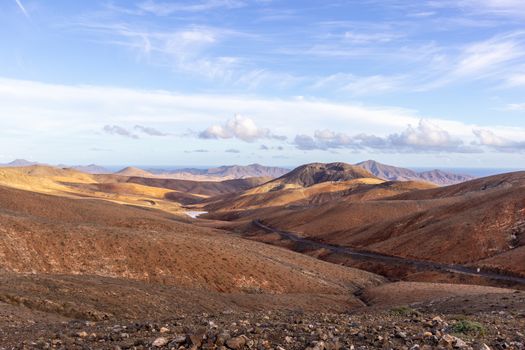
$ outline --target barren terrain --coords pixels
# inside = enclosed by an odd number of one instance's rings
[[[117,345],[123,348],[148,348],[166,342],[156,347],[249,348],[319,348],[322,341],[326,349],[356,346],[454,346],[461,341],[472,345],[508,343],[509,347],[519,349],[523,312],[525,306],[520,279],[524,272],[524,223],[523,173],[507,174],[440,188],[428,183],[380,180],[361,168],[338,163],[303,166],[276,180],[256,178],[221,181],[190,181],[153,177],[87,174],[75,170],[41,166],[0,168],[0,348],[106,348]],[[462,320],[452,312],[455,302],[475,322],[483,323],[484,333],[455,334],[450,325]],[[451,318],[450,323],[428,326],[437,315]],[[184,214],[194,209],[209,212],[196,220]],[[219,340],[221,333],[229,334],[230,343]],[[498,337],[501,321],[508,325]],[[315,312],[322,312],[324,319],[314,319]],[[358,315],[371,312],[371,318]]]

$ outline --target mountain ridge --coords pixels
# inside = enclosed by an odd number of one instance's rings
[[[261,164],[254,163],[247,165],[227,165],[216,167],[203,169],[193,168],[186,168],[174,170],[163,170],[145,169],[148,171],[157,175],[167,174],[172,175],[184,175],[184,174],[196,176],[211,177],[220,177],[234,179],[238,179],[250,177],[267,177],[276,178],[281,176],[290,171],[290,169],[278,167],[261,165]]]
[[[385,180],[394,181],[423,181],[433,183],[440,186],[444,186],[451,185],[471,180],[475,178],[474,176],[453,173],[447,172],[437,169],[427,171],[419,172],[406,168],[398,167],[381,163],[374,160],[369,160],[357,163],[355,165],[369,171],[377,177]]]

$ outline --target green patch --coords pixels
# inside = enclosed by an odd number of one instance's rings
[[[397,307],[390,309],[390,314],[396,316],[410,316],[419,315],[419,312],[416,310],[410,307],[406,306],[399,306],[401,307]]]
[[[452,332],[462,334],[473,334],[480,335],[485,333],[485,329],[483,325],[477,322],[468,320],[459,320],[459,321],[452,325],[451,328]]]

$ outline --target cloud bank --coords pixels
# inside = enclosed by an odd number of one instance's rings
[[[327,129],[321,130],[316,130],[313,137],[303,134],[295,136],[294,145],[301,150],[325,150],[345,148],[356,150],[366,150],[381,151],[387,153],[397,152],[402,153],[433,152],[467,153],[480,152],[480,150],[474,147],[466,146],[462,140],[453,136],[446,130],[428,120],[421,119],[416,126],[409,125],[405,130],[397,133],[392,133],[386,136],[378,136],[370,134],[360,133],[352,136],[345,133],[331,131]]]

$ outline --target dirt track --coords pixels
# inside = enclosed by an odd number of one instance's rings
[[[282,237],[302,245],[310,246],[319,249],[319,248],[326,249],[334,253],[348,255],[354,258],[374,260],[384,262],[390,262],[398,264],[403,264],[413,266],[419,269],[443,271],[464,275],[484,277],[489,279],[516,283],[525,285],[525,278],[515,276],[511,276],[489,271],[484,271],[476,267],[453,264],[447,264],[399,257],[391,256],[373,252],[356,250],[351,248],[338,246],[310,240],[300,237],[294,233],[280,230],[266,225],[259,220],[252,220],[254,225],[266,231],[278,234]]]

